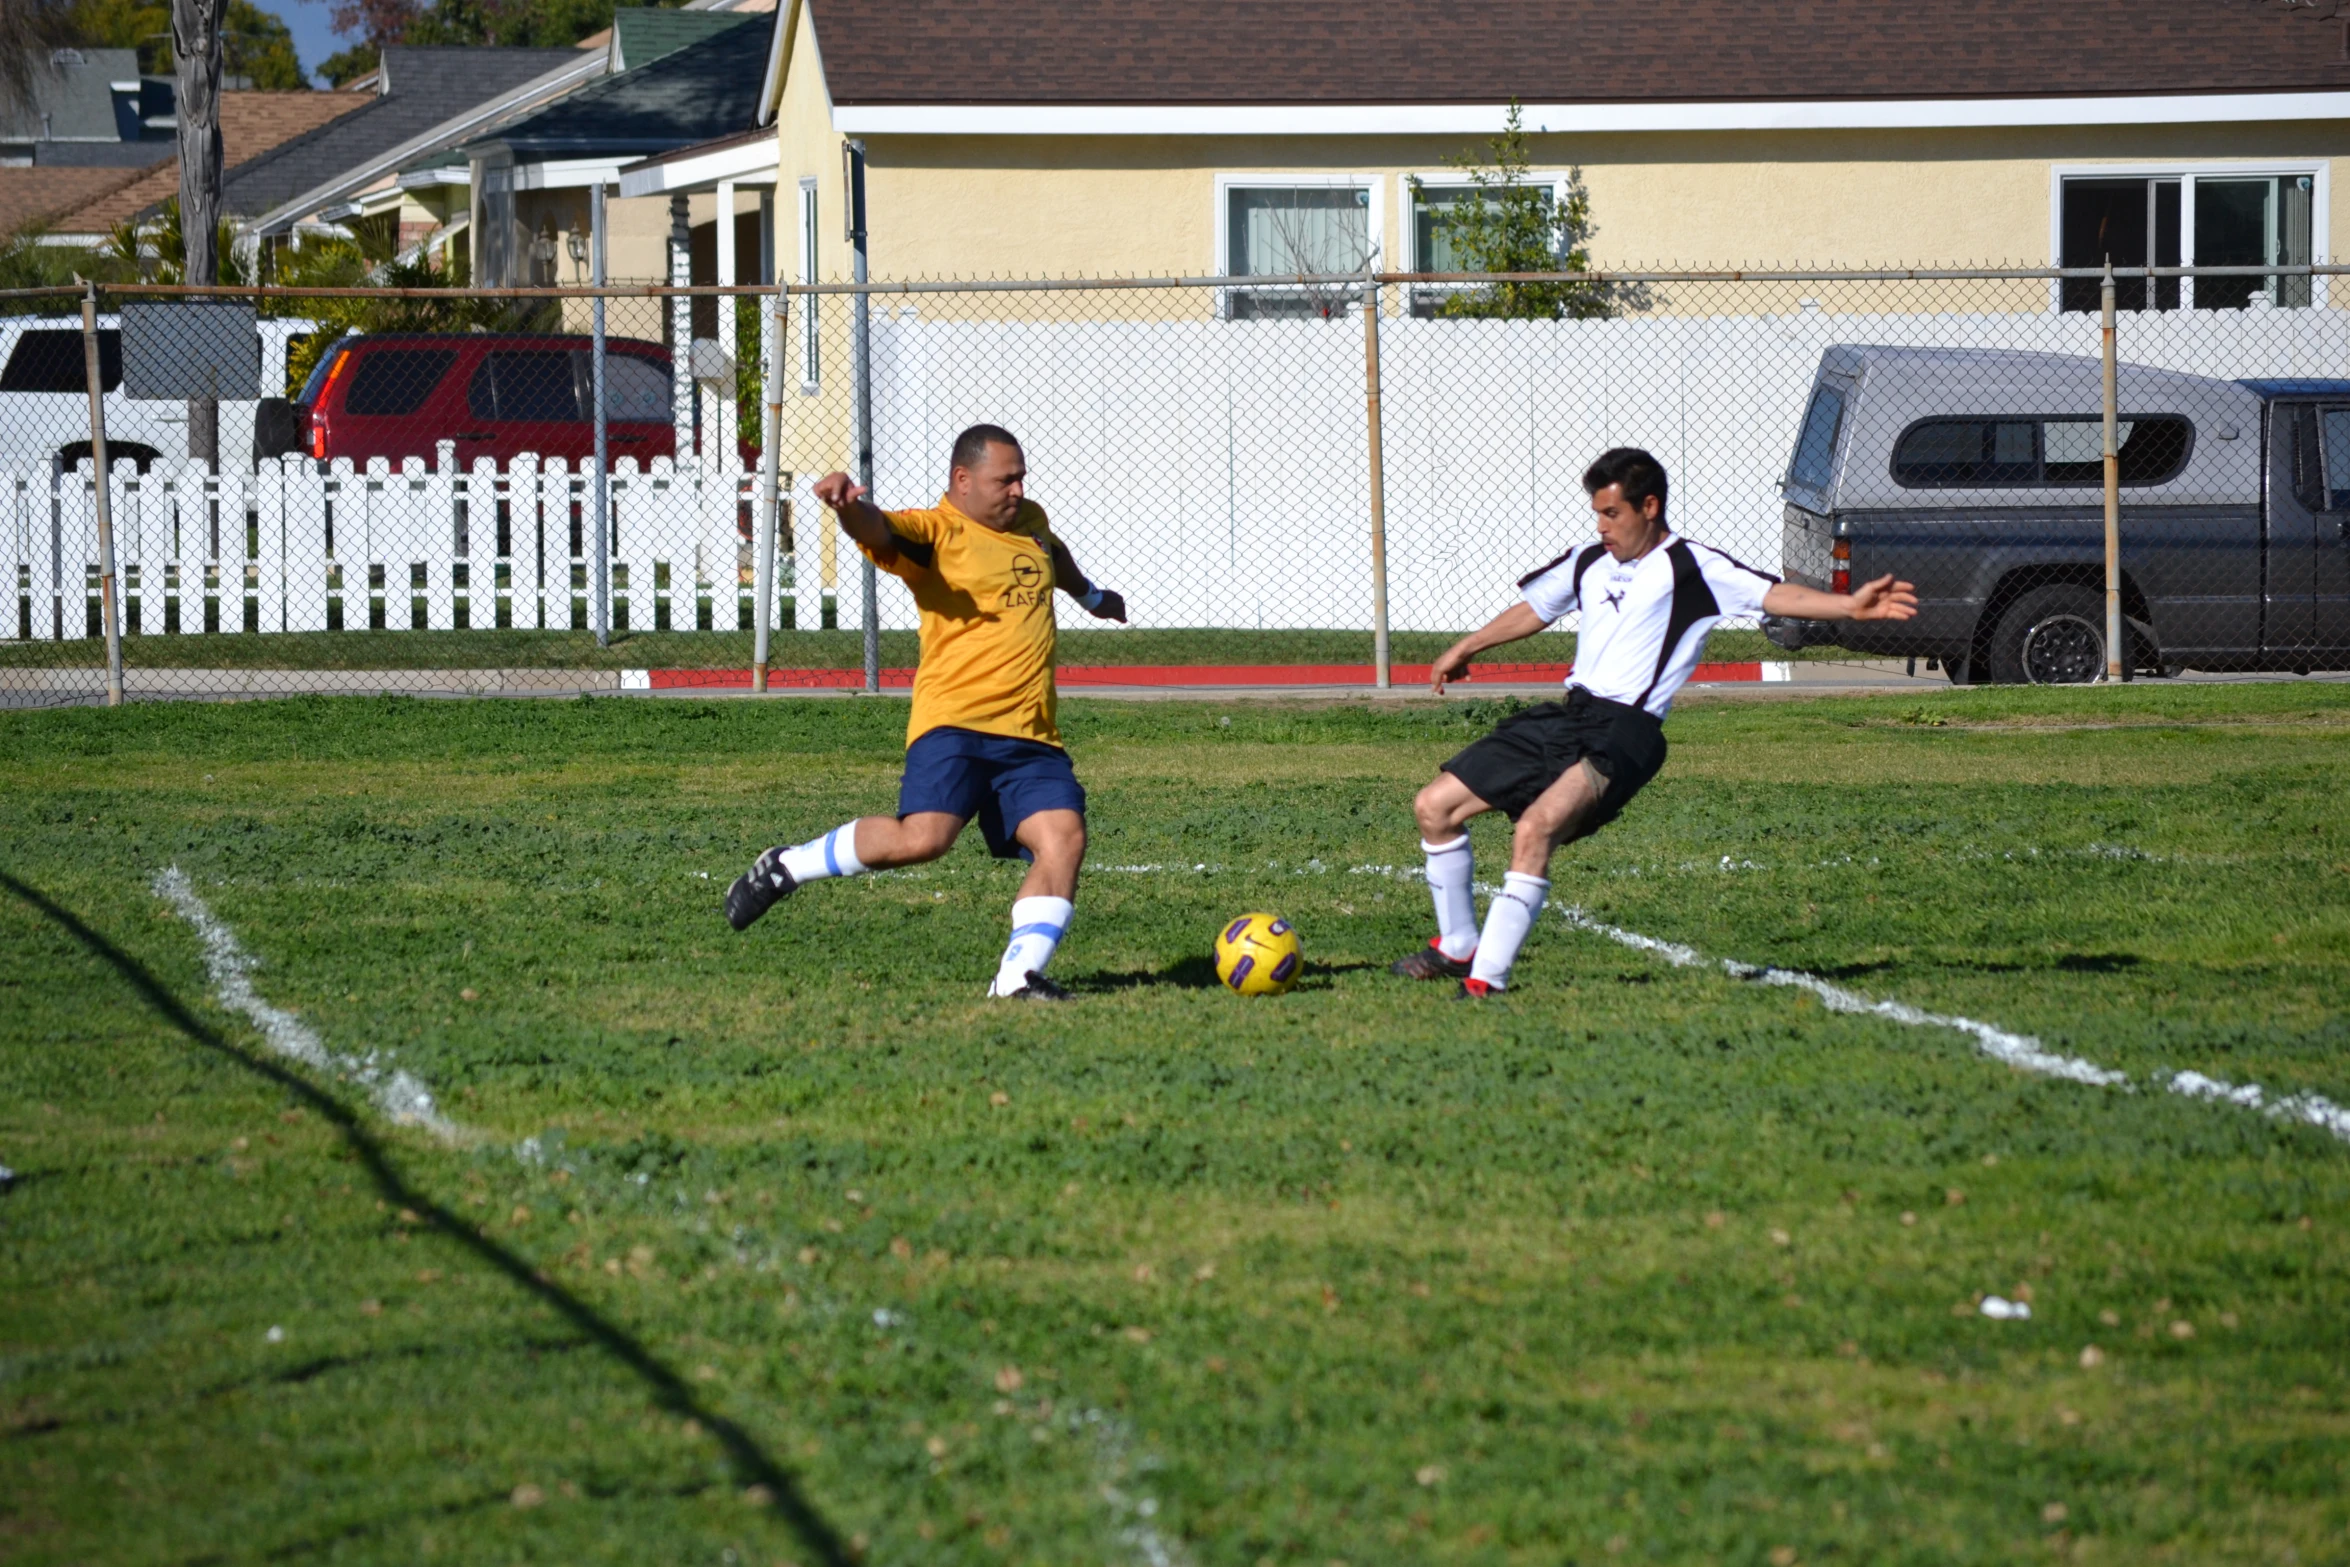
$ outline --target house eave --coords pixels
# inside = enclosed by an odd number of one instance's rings
[[[1523,123],[1528,132],[1562,134],[1716,132],[1783,130],[1908,130],[2161,125],[2339,120],[2350,116],[2350,91],[2315,90],[2239,93],[2001,98],[1585,102],[1524,105]],[[1362,136],[1490,134],[1509,112],[1507,103],[1404,103],[1219,105],[907,104],[835,102],[834,121],[843,135],[986,136]]]

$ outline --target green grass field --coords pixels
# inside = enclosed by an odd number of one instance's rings
[[[1069,738],[1093,797],[1094,867],[1055,971],[1081,998],[1063,1009],[982,1002],[1017,876],[969,843],[924,871],[814,886],[738,937],[715,904],[751,852],[890,802],[905,709],[894,702],[440,704],[369,700],[0,713],[0,1344],[0,1558],[11,1562],[1406,1563],[2341,1562],[2350,1553],[2350,1146],[2319,1129],[2163,1091],[2169,1071],[2350,1101],[2350,688],[2285,684],[1686,704],[1666,773],[1617,826],[1560,857],[1554,897],[1619,927],[2021,1032],[2132,1078],[2102,1089],[2010,1070],[1958,1032],[1832,1012],[1806,993],[1669,963],[1546,915],[1507,998],[1470,1009],[1382,972],[1429,924],[1410,825],[1409,792],[1500,706],[1065,704]],[[200,933],[151,887],[173,865],[255,959],[252,988],[315,1032],[341,1068],[291,1065],[216,995]],[[1261,906],[1297,920],[1315,966],[1292,996],[1248,1003],[1215,989],[1203,954],[1222,917]],[[460,1139],[385,1124],[361,1078],[397,1067],[431,1085]],[[2029,1322],[1983,1318],[1982,1294],[2030,1298]]]
[[[589,633],[522,631],[352,631],[330,633],[125,636],[125,666],[137,668],[333,669],[749,667],[754,650],[751,634],[738,632],[619,632],[603,647]],[[1373,656],[1369,632],[1110,629],[1079,627],[1059,632],[1063,665],[1368,663]],[[862,665],[862,633],[853,631],[776,631],[771,640],[771,664],[784,668],[856,668]],[[105,661],[102,641],[0,641],[0,668],[96,667]],[[1712,634],[1705,657],[1718,660],[1850,659],[1867,656],[1836,648],[1813,648],[1791,653],[1772,647],[1759,631],[1733,629]],[[1491,654],[1502,661],[1571,663],[1574,644],[1572,633],[1540,635]],[[1451,634],[1407,632],[1392,637],[1391,656],[1396,663],[1428,663],[1458,638]],[[918,658],[915,633],[892,631],[881,636],[884,667],[912,667]]]

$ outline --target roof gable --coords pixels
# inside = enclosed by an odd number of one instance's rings
[[[357,98],[357,108],[228,169],[224,178],[223,211],[234,218],[251,218],[388,152],[434,126],[491,100],[577,57],[568,48],[434,47],[390,46],[383,51],[381,95]]]
[[[332,119],[348,114],[379,101],[352,94],[303,91],[228,91],[219,96],[220,118],[226,161],[232,169]],[[179,165],[175,156],[55,217],[50,225],[60,233],[103,234],[179,193]]]
[[[466,156],[501,145],[520,157],[592,155],[663,151],[751,129],[767,53],[758,30],[730,29],[684,47],[651,64],[604,77],[459,149]]]
[[[46,139],[112,141],[123,139],[125,129],[111,85],[117,81],[138,81],[137,53],[130,49],[55,49],[48,60],[33,65],[28,72],[30,93],[22,105],[0,119],[0,139],[12,141]],[[135,123],[128,129],[134,138],[138,133]]]
[[[685,47],[755,20],[756,13],[740,12],[695,11],[652,6],[623,7],[615,11],[611,38],[612,68],[617,72],[638,69],[668,56]]]

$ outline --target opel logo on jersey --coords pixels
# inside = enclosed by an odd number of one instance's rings
[[[1035,562],[1025,559],[1014,561],[1010,570],[1015,585],[1020,588],[1034,588],[1041,582],[1041,570]]]

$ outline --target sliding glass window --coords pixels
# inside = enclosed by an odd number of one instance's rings
[[[2102,267],[2306,266],[2312,263],[2316,176],[2305,173],[2199,173],[2183,169],[2176,174],[2065,176],[2059,184],[2059,265],[2067,268]],[[2116,304],[2122,310],[2241,309],[2255,304],[2296,309],[2313,303],[2310,278],[2270,274],[2193,280],[2128,278],[2116,280]],[[2100,283],[2095,279],[2073,278],[2059,284],[2061,309],[2092,312],[2100,309]]]

